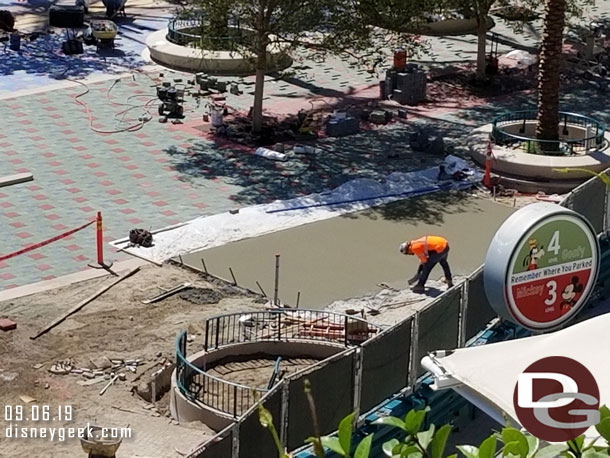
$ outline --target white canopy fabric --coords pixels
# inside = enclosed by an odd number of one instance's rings
[[[563,356],[571,358],[586,366],[596,379],[600,392],[600,404],[610,406],[610,366],[607,350],[610,346],[610,312],[582,322],[557,332],[509,341],[459,349],[445,357],[441,351],[436,357],[424,357],[421,364],[434,374],[439,389],[446,387],[452,388],[501,424],[505,423],[502,413],[506,414],[514,424],[519,424],[513,405],[513,394],[518,375],[537,360],[551,356]],[[587,437],[593,438],[599,435],[593,426],[586,433]]]

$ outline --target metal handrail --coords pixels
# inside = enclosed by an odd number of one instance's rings
[[[569,112],[559,112],[561,122],[559,123],[563,125],[564,133],[568,126],[580,126],[586,129],[590,127],[595,127],[595,134],[576,139],[561,139],[555,140],[539,139],[511,133],[504,131],[501,127],[509,124],[513,124],[517,121],[522,121],[524,130],[526,121],[536,120],[537,116],[537,112],[532,110],[511,112],[497,117],[492,121],[492,126],[491,139],[497,144],[509,144],[518,142],[522,142],[525,152],[532,153],[536,153],[543,152],[547,154],[551,154],[551,152],[544,148],[539,147],[543,144],[550,145],[552,144],[561,146],[558,150],[560,154],[572,154],[579,151],[588,151],[592,143],[596,147],[603,145],[606,125],[598,120],[587,116]]]
[[[276,310],[247,313],[233,313],[213,317],[205,321],[205,331],[204,350],[216,349],[231,345],[263,341],[322,341],[335,343],[339,341],[347,347],[360,344],[379,332],[381,328],[361,318],[339,313],[316,310],[295,309],[290,311]],[[254,388],[217,377],[198,367],[188,361],[186,348],[187,334],[184,330],[176,341],[176,380],[178,388],[189,400],[208,406],[237,418],[248,410],[268,389]]]
[[[203,38],[202,35],[205,23],[203,17],[187,18],[174,17],[168,21],[168,32],[166,36],[167,40],[175,44],[185,46],[194,43],[201,43]],[[205,38],[208,42],[222,42],[231,44],[228,50],[234,50],[235,46],[231,46],[239,42],[236,36],[214,36],[206,35]],[[240,32],[243,31],[235,21],[230,21],[229,27]],[[202,33],[196,34],[185,31],[194,28],[202,28]]]
[[[346,346],[353,344],[358,344],[380,331],[382,327],[373,324],[362,318],[341,313],[318,310],[296,309],[285,310],[280,309],[274,310],[220,315],[206,320],[205,325],[204,350],[217,349],[224,346],[259,341],[273,341],[292,340],[341,342]],[[286,324],[285,330],[281,327]]]

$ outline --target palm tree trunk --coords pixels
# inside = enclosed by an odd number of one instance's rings
[[[538,81],[538,91],[537,138],[544,140],[557,140],[559,136],[559,98],[562,46],[565,22],[566,0],[545,0],[545,14],[543,36],[541,48]],[[542,149],[551,151],[559,149],[559,141],[549,143],[542,143]]]

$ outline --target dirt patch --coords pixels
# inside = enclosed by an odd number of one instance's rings
[[[224,313],[261,310],[263,306],[256,303],[257,296],[229,288],[229,296],[218,283],[190,270],[172,265],[162,267],[146,266],[139,272],[115,286],[61,324],[36,340],[29,338],[60,315],[113,279],[108,277],[98,278],[57,289],[0,303],[0,315],[9,317],[19,325],[15,331],[0,333],[0,401],[4,405],[21,405],[29,411],[31,405],[46,405],[56,410],[61,406],[70,405],[74,414],[71,420],[49,422],[48,427],[79,427],[88,422],[115,425],[130,424],[134,437],[120,447],[120,456],[176,456],[174,446],[186,451],[214,433],[200,423],[189,425],[175,425],[168,417],[166,395],[156,407],[132,395],[131,389],[165,361],[174,362],[176,336],[186,328],[190,337],[186,352],[191,354],[202,349],[202,324],[207,318]],[[48,450],[48,440],[20,440],[2,441],[2,450],[9,456],[29,456],[82,457],[83,453],[77,440],[54,444],[52,452]],[[176,295],[147,306],[141,302],[185,282],[191,283],[195,292],[205,291],[207,296],[216,298],[215,303],[193,303]],[[123,374],[100,396],[100,391],[114,374]],[[67,367],[71,369],[65,375],[53,374],[48,370]],[[19,396],[27,396],[37,400],[27,405]],[[4,432],[7,423],[0,420],[0,431]],[[82,384],[97,378],[102,378],[98,383]],[[89,375],[85,369],[102,373]],[[104,367],[92,368],[91,361]],[[175,437],[173,441],[163,440],[163,437]]]

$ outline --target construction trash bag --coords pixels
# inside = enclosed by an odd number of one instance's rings
[[[147,248],[153,246],[153,238],[152,234],[148,231],[144,229],[132,229],[129,234],[129,238],[131,246],[139,246]]]

